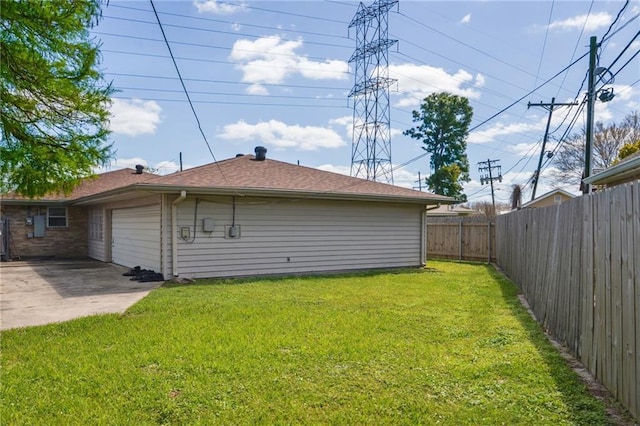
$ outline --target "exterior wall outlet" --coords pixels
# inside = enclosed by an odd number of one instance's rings
[[[181,238],[185,240],[186,240],[190,239],[190,228],[188,227],[181,227],[180,231],[181,233]]]

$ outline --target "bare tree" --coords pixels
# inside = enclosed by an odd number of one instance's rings
[[[593,171],[601,170],[610,167],[615,161],[621,148],[624,144],[637,139],[640,134],[640,114],[637,110],[625,117],[621,124],[611,124],[606,126],[601,122],[595,123],[593,146]],[[584,160],[586,133],[584,129],[579,133],[573,134],[563,141],[554,158],[553,163],[557,170],[554,176],[560,181],[572,185],[580,185],[584,168]]]

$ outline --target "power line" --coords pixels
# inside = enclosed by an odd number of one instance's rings
[[[608,34],[609,34],[613,27],[618,21],[621,16],[621,15],[628,5],[630,0],[626,0],[625,4],[623,6],[619,11],[616,17],[609,27],[605,33],[601,38],[602,41],[605,41]]]
[[[300,85],[268,83],[261,83],[261,85],[271,87],[299,88],[321,90],[337,90],[344,91],[347,89],[343,87],[324,87],[318,86]],[[175,77],[140,74],[127,73],[105,72],[105,74],[115,76],[150,79],[179,80],[179,78]],[[182,80],[187,81],[207,83],[243,85],[251,85],[255,83],[224,80],[201,79],[191,78],[182,78]]]
[[[199,130],[214,161],[217,163],[217,160],[202,128],[200,121],[185,84],[182,78],[179,68],[175,59],[169,43],[166,36],[155,7],[153,0],[149,0],[153,9],[155,15],[161,32],[166,44],[179,79],[180,81],[197,124]]]
[[[172,16],[177,17],[208,22],[225,23],[223,24],[236,25],[254,28],[265,29],[277,31],[281,31],[283,29],[275,27],[262,25],[252,24],[244,22],[232,21],[194,16],[168,12],[159,12],[160,15]],[[333,34],[327,34],[309,31],[299,30],[289,28],[285,31],[289,32],[333,38],[344,39],[349,39],[345,36],[340,36]],[[153,12],[146,9],[142,9],[133,7],[113,4],[109,6],[112,7],[130,10],[134,10],[144,12]]]
[[[204,91],[195,91],[191,90],[190,94],[217,95],[224,96],[245,97],[264,98],[265,95],[241,93],[218,92]],[[331,101],[336,102],[344,102],[344,99],[334,98],[326,98],[320,99],[316,97],[310,96],[275,95],[269,94],[268,97],[271,98],[297,99]],[[118,90],[150,91],[156,92],[173,93],[183,93],[182,90],[169,89],[151,88],[132,87],[124,86],[116,86],[115,88]]]
[[[259,67],[264,68],[286,69],[289,70],[310,71],[340,74],[349,74],[349,72],[328,70],[324,70],[315,68],[304,68],[287,66],[269,65],[259,65]],[[117,50],[103,49],[102,52],[121,54],[140,56],[162,58],[170,59],[170,56],[146,53],[121,51]],[[210,63],[215,63],[229,65],[237,65],[237,63],[226,61],[199,58],[181,57],[176,56],[173,58],[180,60],[192,61]]]
[[[236,102],[224,100],[223,101],[203,100],[185,100],[175,99],[153,98],[145,97],[145,100],[161,102],[187,102],[191,104],[213,104],[234,105],[278,107],[294,107],[317,108],[331,108],[335,109],[340,108],[349,108],[346,106],[340,107],[333,105],[302,104],[290,104],[268,103],[246,102]],[[130,97],[118,96],[110,96],[114,99],[130,99]]]
[[[168,27],[213,33],[224,34],[236,36],[242,36],[254,38],[262,38],[263,36],[246,33],[241,33],[232,31],[228,31],[191,27],[182,25],[170,24],[163,24],[164,27]],[[105,18],[125,21],[130,22],[154,25],[156,23],[150,21],[106,15]],[[308,41],[304,41],[307,44],[349,49],[352,48],[349,46],[327,43]],[[297,42],[298,40],[286,38],[280,38],[280,40]]]

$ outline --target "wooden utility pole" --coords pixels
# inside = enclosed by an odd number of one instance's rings
[[[418,183],[418,185],[416,188],[415,186],[412,188],[417,189],[415,188],[420,189],[418,190],[422,192],[422,182],[421,173],[422,172],[418,171],[418,180],[413,182]]]
[[[493,214],[496,215],[495,203],[495,199],[493,181],[497,180],[502,183],[501,165],[494,165],[501,160],[492,160],[488,159],[487,161],[479,162],[478,165],[478,171],[481,173],[486,173],[481,175],[480,181],[482,186],[485,183],[490,183],[491,187],[492,202],[493,208]],[[496,174],[492,173],[495,169]]]
[[[598,43],[595,35],[590,38],[590,50],[588,76],[587,108],[586,127],[585,160],[585,166],[583,179],[591,176],[592,172],[593,158],[592,160],[593,150],[594,118],[595,76],[595,69]],[[582,185],[583,194],[587,194],[591,192],[591,185],[587,184]]]
[[[537,187],[540,177],[540,173],[544,156],[547,141],[548,141],[549,130],[552,116],[554,110],[554,106],[573,106],[578,105],[577,102],[569,103],[555,103],[555,97],[553,97],[551,103],[543,103],[541,102],[536,104],[528,103],[528,109],[532,106],[539,106],[544,108],[548,107],[549,113],[544,136],[538,164],[536,171],[534,175],[534,183],[531,200],[534,200],[535,198]]]

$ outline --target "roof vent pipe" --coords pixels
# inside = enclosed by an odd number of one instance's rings
[[[266,158],[267,149],[266,148],[261,146],[256,146],[254,152],[255,150],[256,157],[254,158],[258,161],[264,161]]]
[[[136,174],[142,174],[143,172],[144,166],[142,165],[137,165],[135,166],[136,172]]]

